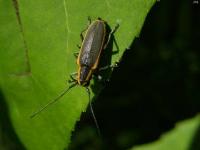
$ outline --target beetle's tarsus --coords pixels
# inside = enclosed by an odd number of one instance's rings
[[[88,28],[92,21],[91,20],[90,16],[88,16],[88,23],[87,27],[83,30],[82,29],[80,36],[82,42],[84,39],[84,35],[83,34]]]
[[[88,16],[88,27],[90,25],[92,21],[91,22],[91,18],[92,17]]]
[[[77,46],[79,50],[81,47],[78,43]],[[78,53],[77,51],[76,53]]]
[[[114,63],[113,65],[109,65],[104,67],[99,68],[98,71],[103,71],[108,69],[112,69],[118,67],[118,62]]]
[[[79,52],[76,52],[73,54],[75,58],[77,58],[79,54]]]
[[[104,49],[107,47],[110,41],[112,35],[116,32],[119,27],[119,26],[118,22],[112,31],[111,29],[111,32],[109,34],[108,39],[105,45],[104,44]],[[118,46],[116,42],[115,38],[113,39],[116,46],[118,49]]]
[[[101,20],[103,19],[99,17],[96,19]]]
[[[78,73],[76,72],[70,74],[70,80],[69,78],[68,83],[78,82],[77,81],[77,79],[75,79]]]
[[[84,39],[83,33],[88,29],[84,29],[84,31],[83,29],[80,35],[81,41],[85,40]]]
[[[76,72],[74,72],[70,74],[70,78],[76,80],[75,77],[76,77],[78,73]]]
[[[116,47],[116,50],[111,53],[114,54],[115,54],[119,52],[119,47],[116,41],[116,40],[114,36],[113,41]]]

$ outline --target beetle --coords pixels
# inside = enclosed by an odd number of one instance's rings
[[[58,100],[64,95],[72,88],[77,85],[79,85],[85,87],[87,91],[89,98],[90,109],[94,119],[97,128],[99,133],[99,127],[95,116],[92,107],[90,96],[90,91],[88,87],[93,74],[96,70],[97,70],[100,59],[102,52],[107,46],[110,41],[111,35],[118,29],[119,25],[118,23],[113,30],[111,30],[109,34],[107,40],[106,37],[107,32],[106,27],[107,23],[103,20],[100,18],[92,22],[90,18],[88,18],[89,22],[89,26],[84,30],[81,32],[80,36],[82,40],[82,45],[81,43],[80,51],[78,54],[76,62],[78,66],[78,70],[77,72],[70,75],[71,79],[70,81],[72,84],[68,87],[57,97],[48,103],[29,117],[33,118],[34,117],[45,109],[50,105],[54,103]],[[110,66],[108,67],[104,67],[103,69],[109,68]],[[84,37],[83,32],[86,32]]]

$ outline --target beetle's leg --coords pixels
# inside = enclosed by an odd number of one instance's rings
[[[78,43],[77,46],[79,50],[81,47]]]
[[[117,62],[112,65],[105,66],[98,69],[98,71],[103,71],[108,69],[112,69],[116,67],[118,67],[118,63]]]
[[[105,45],[104,44],[104,49],[105,49],[110,41],[112,35],[116,32],[119,27],[119,24],[116,24],[115,28],[114,26],[114,30],[113,28],[109,34],[108,39]],[[115,46],[116,44],[118,49],[118,44],[117,46],[116,41],[114,38],[114,40]]]
[[[84,39],[83,33],[87,30],[87,28],[83,30],[82,29],[80,36],[82,42]]]
[[[74,79],[74,77],[76,77],[78,73],[76,72],[74,72],[70,74],[70,78]]]
[[[79,52],[75,52],[74,54],[75,58],[78,58]]]
[[[68,81],[69,83],[76,82],[77,81],[76,77],[78,73],[76,72],[70,74],[70,79]]]
[[[88,27],[90,25],[92,21],[91,22],[91,18],[92,17],[88,16]]]
[[[77,82],[77,80],[70,80],[69,78],[68,82],[69,84]]]
[[[80,36],[82,42],[84,40],[84,36],[83,33],[88,29],[88,25],[86,29],[85,27],[85,29],[81,31]]]
[[[85,27],[85,29],[81,31],[80,36],[82,42],[84,40],[84,36],[83,33],[88,29],[88,25],[86,29]]]
[[[119,51],[119,47],[117,43],[115,38],[113,38],[113,41],[116,47],[116,50],[114,51],[112,51],[112,55],[117,54]]]
[[[86,29],[85,27],[84,31],[83,29],[80,35],[81,40],[83,41],[84,39],[84,35],[83,34],[88,28],[91,23],[91,19],[88,15],[88,24]]]

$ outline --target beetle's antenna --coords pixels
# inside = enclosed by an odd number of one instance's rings
[[[72,88],[77,85],[77,82],[75,82],[75,83],[71,85],[67,88],[59,95],[54,99],[46,104],[46,105],[41,108],[37,111],[33,113],[33,114],[29,117],[32,118],[34,117],[47,108],[47,107],[56,102],[63,96]]]
[[[101,134],[99,126],[96,118],[93,110],[92,103],[90,96],[90,91],[88,87],[86,87],[87,92],[89,97],[89,101],[90,109],[92,115],[97,129],[98,134],[99,134],[100,137],[101,135]]]

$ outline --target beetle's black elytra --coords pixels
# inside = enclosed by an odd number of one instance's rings
[[[91,76],[93,72],[97,67],[99,62],[99,59],[105,43],[106,30],[105,23],[104,21],[98,19],[98,20],[95,21],[90,24],[92,25],[89,25],[88,29],[86,32],[77,60],[78,68],[79,66],[77,80],[78,84],[83,85],[88,85],[88,83],[91,78]]]

